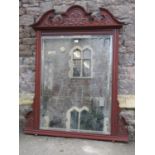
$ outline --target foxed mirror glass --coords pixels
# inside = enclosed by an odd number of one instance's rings
[[[111,134],[111,106],[112,98],[111,100],[112,92],[112,55],[113,51],[112,44],[112,35],[82,35],[68,36],[42,36],[41,41],[41,90],[40,113],[40,129],[56,130],[67,131],[73,131],[91,133]]]

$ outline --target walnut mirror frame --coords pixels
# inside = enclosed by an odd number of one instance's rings
[[[40,18],[38,22],[32,25],[32,26],[36,33],[36,42],[35,65],[36,70],[35,77],[35,96],[33,106],[33,111],[27,114],[27,119],[24,132],[28,134],[43,135],[64,137],[81,138],[100,140],[122,141],[127,142],[128,140],[128,133],[125,121],[119,115],[120,110],[117,98],[118,65],[119,31],[122,27],[123,23],[119,22],[109,11],[103,8],[100,8],[98,13],[95,14],[86,12],[83,7],[76,5],[71,7],[64,13],[58,14],[53,10],[49,10]],[[60,102],[60,95],[63,99]],[[60,84],[62,90],[60,92]],[[73,85],[75,86],[73,92]]]

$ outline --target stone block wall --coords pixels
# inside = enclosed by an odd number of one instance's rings
[[[75,4],[83,6],[88,12],[97,12],[99,7],[103,7],[107,9],[119,20],[126,23],[121,31],[120,36],[119,63],[119,72],[118,91],[119,95],[125,98],[130,96],[134,97],[134,89],[135,85],[134,84],[135,54],[134,46],[135,38],[135,9],[134,0],[125,0],[127,1],[121,0],[20,0],[19,3],[19,40],[20,38],[19,47],[19,56],[20,54],[19,61],[20,73],[19,77],[20,81],[20,119],[23,123],[25,111],[29,111],[31,109],[31,105],[33,100],[34,88],[34,79],[35,69],[34,65],[35,59],[34,60],[35,50],[35,35],[34,30],[29,26],[37,21],[42,14],[50,9],[55,9],[58,13],[67,11],[65,10]],[[121,114],[127,121],[129,125],[130,138],[134,139],[134,106],[121,106],[122,110]],[[120,99],[121,102],[125,100]],[[130,104],[130,98],[128,102]]]

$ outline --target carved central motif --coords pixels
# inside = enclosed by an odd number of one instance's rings
[[[71,12],[64,22],[64,25],[71,25],[76,24],[81,25],[87,22],[88,22],[88,18],[84,16],[84,13],[80,10],[79,9],[75,10],[71,11]]]
[[[80,11],[82,10],[76,9],[78,10],[74,10],[74,11],[70,13],[69,18],[83,18],[84,17],[82,12]]]

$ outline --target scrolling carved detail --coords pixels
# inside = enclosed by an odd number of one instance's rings
[[[103,8],[100,8],[100,11],[97,13],[96,14],[88,13],[80,6],[76,5],[76,6],[71,7],[64,13],[60,14],[56,14],[55,11],[56,10],[50,10],[43,15],[38,22],[32,25],[34,29],[46,29],[54,27],[91,27],[98,26],[107,27],[111,26],[112,27],[116,27],[120,28],[122,25],[122,23],[116,20],[111,13],[107,10]]]

